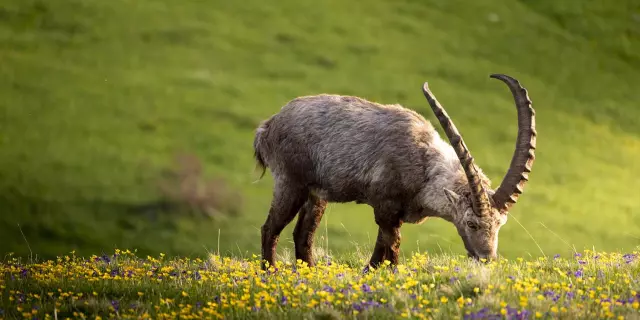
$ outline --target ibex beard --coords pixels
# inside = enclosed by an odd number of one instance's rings
[[[293,234],[296,258],[314,267],[312,249],[314,236],[328,202],[342,203],[352,202],[368,204],[372,207],[378,230],[377,239],[368,265],[378,268],[385,259],[397,265],[401,239],[400,228],[403,223],[422,223],[427,217],[439,217],[454,224],[470,257],[490,260],[497,256],[499,229],[506,223],[508,211],[522,192],[535,158],[536,137],[534,112],[527,92],[515,78],[500,74],[493,74],[489,77],[503,81],[511,91],[518,114],[518,131],[515,148],[510,166],[499,187],[493,190],[489,179],[476,164],[456,127],[425,82],[422,91],[451,144],[444,141],[429,121],[417,113],[398,105],[383,105],[355,97],[324,94],[297,98],[289,102],[276,114],[261,123],[257,129],[254,141],[255,158],[264,175],[266,168],[270,168],[274,181],[273,197],[267,218],[261,229],[263,269],[274,265],[274,257],[279,234],[298,215]]]

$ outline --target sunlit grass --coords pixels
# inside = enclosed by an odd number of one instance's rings
[[[517,118],[510,93],[504,84],[488,78],[489,73],[505,73],[517,78],[527,88],[535,107],[538,136],[535,165],[523,195],[510,213],[530,232],[529,236],[513,218],[500,231],[500,253],[510,258],[539,255],[540,251],[564,253],[594,246],[599,250],[626,251],[640,245],[640,225],[635,217],[640,210],[640,169],[639,80],[640,70],[640,34],[634,13],[640,12],[637,0],[444,1],[440,0],[358,1],[195,1],[3,0],[0,7],[0,256],[9,250],[22,257],[28,254],[18,223],[35,253],[47,258],[73,250],[85,256],[115,247],[137,248],[141,254],[193,256],[218,245],[223,254],[243,254],[260,251],[260,228],[266,218],[274,187],[270,173],[257,184],[252,146],[254,131],[260,121],[278,111],[288,101],[300,95],[331,93],[355,95],[381,103],[399,103],[424,115],[441,130],[420,89],[426,80],[461,132],[475,159],[497,187],[509,165],[516,135]],[[220,177],[244,198],[236,219],[200,219],[176,210],[166,210],[164,194],[158,190],[176,155],[196,155],[203,165],[203,181]],[[352,242],[373,245],[377,231],[370,206],[336,203],[323,218],[333,253],[350,252]],[[454,226],[436,218],[420,226],[404,225],[402,251],[457,252],[465,250]],[[283,242],[290,239],[295,222],[282,231]]]
[[[640,302],[640,252],[610,253],[587,251],[568,257],[544,257],[533,260],[505,259],[488,263],[478,263],[461,256],[414,254],[395,268],[386,266],[367,273],[361,272],[366,260],[334,261],[328,256],[320,257],[316,267],[310,268],[300,261],[280,260],[266,272],[261,270],[259,258],[241,259],[212,255],[207,259],[169,258],[162,254],[157,257],[139,257],[129,251],[116,250],[115,254],[80,258],[72,254],[52,260],[28,262],[9,256],[0,266],[1,305],[0,318],[114,318],[129,319],[276,318],[299,318],[310,316],[332,318],[392,318],[481,319],[494,317],[515,319],[544,318],[620,318],[637,315]]]

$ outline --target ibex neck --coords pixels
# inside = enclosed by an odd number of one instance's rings
[[[446,196],[444,189],[446,188],[462,196],[463,196],[469,193],[469,187],[464,175],[461,180],[457,179],[450,182],[454,183],[441,183],[431,184],[423,189],[420,196],[420,202],[425,211],[428,216],[438,217],[453,223],[460,218],[456,209]]]
[[[447,143],[435,133],[428,152],[432,161],[425,173],[427,178],[426,183],[421,193],[419,201],[424,208],[428,208],[434,215],[449,221],[456,221],[460,219],[458,212],[446,195],[444,190],[447,189],[452,191],[462,197],[469,197],[471,191],[468,180],[458,157],[452,146]],[[477,172],[482,183],[490,185],[490,181],[484,174],[480,168],[476,168]]]
[[[423,188],[418,200],[429,216],[439,217],[448,221],[453,222],[459,219],[457,210],[447,197],[444,190],[448,189],[462,196],[469,194],[470,190],[468,181],[461,167],[455,154],[451,154],[436,166],[430,169],[428,173],[428,182]]]

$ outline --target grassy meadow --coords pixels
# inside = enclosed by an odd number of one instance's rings
[[[435,121],[419,88],[426,80],[459,128],[478,163],[498,185],[509,164],[516,135],[516,113],[509,92],[503,83],[487,78],[492,72],[514,75],[528,89],[537,113],[538,140],[537,159],[527,188],[500,234],[500,252],[504,257],[533,259],[586,250],[630,252],[640,244],[640,113],[640,7],[637,1],[477,1],[414,0],[354,2],[336,1],[189,1],[5,0],[0,7],[0,252],[50,259],[74,249],[79,257],[112,252],[114,248],[135,249],[142,254],[204,258],[213,252],[242,259],[259,253],[259,229],[266,217],[272,189],[269,173],[258,183],[252,156],[252,139],[256,125],[294,97],[326,92],[355,95],[383,103],[400,103]],[[330,205],[317,235],[319,249],[339,258],[352,252],[355,244],[372,247],[376,231],[371,209],[361,204]],[[403,226],[402,256],[409,257],[416,251],[453,256],[464,251],[453,226],[435,219],[418,226]],[[179,180],[166,180],[172,169],[208,182],[212,195],[227,190],[230,195],[211,201],[222,204],[211,217],[194,214],[167,198],[180,187]],[[282,234],[279,250],[284,256],[291,250],[292,223]],[[163,285],[145,284],[147,290],[161,290]]]
[[[72,253],[53,260],[24,262],[12,256],[0,265],[0,271],[6,276],[0,279],[1,297],[0,319],[225,319],[449,319],[639,319],[640,295],[640,252],[608,254],[586,250],[567,257],[542,257],[528,261],[521,258],[484,264],[472,262],[464,256],[414,254],[395,269],[385,267],[362,274],[361,269],[368,257],[354,253],[340,262],[324,255],[319,264],[312,268],[291,259],[280,260],[266,272],[260,269],[260,262],[256,256],[245,259],[222,257],[216,254],[200,259],[172,259],[163,255],[142,257],[129,250],[81,258]]]

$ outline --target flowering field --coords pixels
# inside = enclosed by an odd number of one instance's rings
[[[169,259],[162,254],[158,257],[138,257],[133,252],[116,250],[115,254],[80,258],[72,254],[55,260],[24,263],[10,256],[1,263],[0,294],[1,300],[0,319],[27,318],[49,319],[80,318],[165,319],[248,318],[300,319],[311,317],[328,319],[337,318],[410,318],[462,319],[597,318],[637,319],[640,305],[640,252],[625,253],[605,253],[586,251],[570,257],[557,256],[528,261],[523,259],[509,260],[504,259],[489,263],[477,263],[460,256],[416,254],[394,268],[385,267],[362,274],[363,261],[353,261],[348,264],[321,258],[317,267],[309,268],[300,263],[279,262],[266,273],[260,270],[258,259],[235,259],[213,255],[208,259]]]

